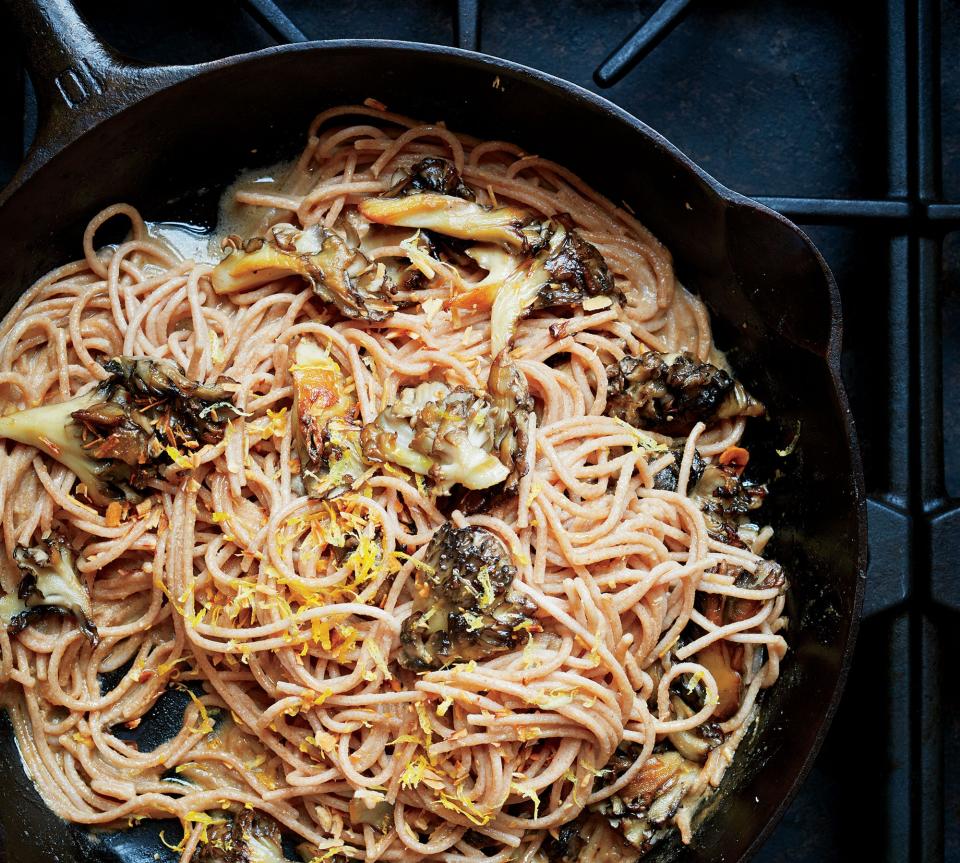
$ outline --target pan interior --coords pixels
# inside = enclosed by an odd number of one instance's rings
[[[0,312],[5,313],[34,278],[78,256],[83,228],[100,208],[119,201],[135,205],[146,219],[212,225],[221,191],[241,170],[292,157],[303,147],[310,119],[323,108],[373,97],[395,110],[483,138],[508,140],[564,164],[614,201],[625,201],[672,252],[680,279],[704,298],[711,311],[717,339],[748,388],[767,404],[772,420],[760,425],[755,446],[769,455],[800,428],[799,445],[779,466],[782,473],[764,509],[778,534],[770,553],[788,569],[792,592],[790,650],[779,683],[767,694],[759,721],[703,817],[692,847],[661,846],[647,860],[736,861],[747,851],[782,806],[819,739],[836,697],[858,604],[862,549],[859,490],[848,422],[825,357],[839,323],[832,314],[829,277],[811,245],[795,228],[753,206],[721,197],[710,182],[653,134],[639,132],[619,112],[584,97],[581,91],[442,50],[417,50],[400,46],[336,45],[274,52],[221,65],[149,99],[96,128],[47,165],[0,209],[0,230],[8,250],[0,280]],[[0,775],[21,802],[0,810],[10,861],[117,863],[176,858],[157,841],[155,824],[120,833],[68,827],[46,810],[22,770],[8,727],[0,748]],[[179,838],[177,826],[167,825],[167,836]]]

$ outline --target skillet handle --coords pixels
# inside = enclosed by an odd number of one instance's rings
[[[69,0],[0,0],[8,21],[19,37],[29,75],[37,96],[38,108],[37,134],[21,168],[0,197],[0,202],[51,158],[94,126],[141,99],[191,75],[194,68],[185,66],[151,67],[124,58],[102,43],[86,24]]]

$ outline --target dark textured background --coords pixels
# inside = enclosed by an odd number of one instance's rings
[[[885,197],[888,190],[887,21],[884,5],[774,0],[703,0],[650,56],[605,95],[652,126],[728,186],[751,196]],[[928,790],[909,783],[909,773],[925,752],[935,752],[928,729],[919,728],[917,692],[909,673],[921,661],[911,644],[910,615],[918,613],[909,600],[865,619],[847,692],[817,764],[786,816],[757,858],[764,863],[827,863],[854,860],[934,860],[918,851],[909,811]],[[890,333],[909,324],[903,317],[907,301],[891,273],[905,247],[887,222],[807,227],[835,273],[843,298],[845,318],[844,372],[862,441],[868,492],[878,497],[900,494],[890,477],[909,457],[901,430],[914,419],[891,412],[891,399],[907,372],[887,361]],[[597,65],[657,5],[653,2],[482,0],[481,50],[547,71],[597,90],[590,77]],[[120,50],[147,62],[197,62],[273,43],[239,4],[225,0],[157,0],[150,4],[82,0],[78,4],[102,36]],[[310,38],[385,37],[451,44],[454,33],[452,0],[409,0],[405,2],[282,0],[279,4]],[[941,270],[944,299],[943,377],[948,491],[960,496],[960,237],[955,233],[945,237]],[[960,199],[960,6],[956,0],[942,0],[941,109],[944,195],[948,199]],[[15,50],[0,51],[0,181],[12,174],[34,122]],[[960,860],[960,794],[956,766],[960,761],[960,687],[951,681],[944,689],[939,719],[944,742],[945,810],[944,860]],[[939,611],[931,619],[943,657],[960,655],[960,628]],[[544,136],[590,133],[586,129],[544,128]],[[322,106],[324,94],[303,94]]]

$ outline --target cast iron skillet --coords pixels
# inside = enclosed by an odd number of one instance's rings
[[[758,463],[776,464],[783,473],[765,510],[778,532],[773,554],[787,567],[792,585],[790,650],[779,684],[767,694],[761,718],[704,817],[690,849],[667,842],[650,860],[738,861],[754,852],[779,818],[818,751],[841,692],[860,612],[867,557],[863,481],[851,417],[838,374],[841,328],[838,291],[823,259],[805,235],[787,220],[718,184],[654,131],[612,104],[570,83],[506,61],[447,47],[367,40],[288,45],[194,67],[146,68],[121,59],[90,34],[67,0],[3,0],[23,39],[42,114],[37,141],[21,171],[0,197],[0,225],[5,265],[0,275],[0,313],[4,313],[37,276],[79,255],[81,233],[89,218],[105,205],[123,200],[138,206],[146,218],[210,223],[218,189],[244,167],[264,165],[300,150],[310,118],[324,107],[376,97],[394,110],[427,119],[444,119],[454,129],[514,142],[568,166],[613,199],[626,201],[673,253],[681,279],[700,293],[712,311],[717,339],[750,389],[767,404],[773,420],[762,424],[751,448]],[[0,809],[9,863],[132,863],[173,857],[157,842],[155,824],[116,834],[67,826],[45,808],[22,770],[7,728],[0,751],[0,779],[9,797]],[[773,455],[799,427],[799,444],[789,457]],[[164,714],[176,714],[177,704],[161,704],[152,734],[162,734]]]

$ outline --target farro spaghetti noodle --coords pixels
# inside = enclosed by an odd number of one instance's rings
[[[675,280],[668,251],[633,217],[562,167],[503,142],[483,142],[375,108],[355,106],[325,111],[311,125],[307,147],[279,185],[239,185],[234,198],[260,232],[278,221],[334,228],[361,200],[388,192],[398,173],[429,155],[449,160],[483,205],[513,204],[544,217],[567,212],[580,234],[602,254],[625,300],[598,311],[545,308],[520,321],[511,353],[536,403],[527,427],[527,471],[516,490],[480,512],[449,514],[454,527],[484,527],[502,541],[517,569],[514,587],[535,609],[535,625],[509,653],[416,674],[397,666],[401,623],[411,612],[416,569],[443,515],[443,501],[409,471],[381,466],[360,487],[330,502],[308,498],[299,479],[292,417],[291,354],[303,337],[319,342],[349,377],[364,424],[407,388],[428,379],[482,389],[491,360],[489,314],[441,307],[464,281],[454,267],[443,268],[382,323],[344,319],[304,282],[286,279],[222,298],[211,291],[211,262],[184,260],[150,233],[136,209],[118,204],[94,217],[83,239],[83,257],[46,275],[27,291],[0,325],[0,394],[5,412],[68,399],[108,377],[98,360],[124,354],[174,360],[194,380],[233,379],[238,410],[223,438],[152,482],[151,495],[117,519],[83,498],[66,468],[29,446],[7,442],[0,452],[4,592],[17,591],[12,552],[54,531],[67,539],[90,595],[100,642],[93,648],[71,617],[49,618],[14,635],[0,630],[0,679],[26,769],[51,809],[73,823],[114,826],[145,818],[179,817],[185,832],[177,847],[182,862],[197,858],[212,824],[252,807],[303,841],[303,859],[498,861],[550,858],[561,826],[580,817],[580,860],[601,859],[610,848],[607,821],[583,817],[636,785],[654,754],[709,726],[714,735],[668,819],[690,840],[690,819],[705,792],[717,786],[756,712],[757,693],[775,682],[786,646],[783,590],[737,580],[758,571],[769,528],[736,545],[718,540],[691,491],[695,458],[713,464],[741,440],[743,418],[696,425],[683,443],[675,491],[656,488],[655,477],[675,461],[666,439],[607,416],[607,365],[645,350],[678,352],[718,362],[704,305]],[[134,729],[162,693],[178,686],[190,692],[181,728],[159,747],[143,752],[120,729]],[[715,722],[720,683],[700,657],[719,643],[738,655],[744,685],[728,718]],[[331,534],[355,530],[377,537],[373,562],[330,554]],[[106,221],[120,218],[131,223],[127,241],[98,249],[95,235]],[[389,825],[352,821],[354,800],[388,804]],[[710,601],[750,603],[747,616],[725,623],[703,611]],[[674,691],[683,682],[702,691],[702,708],[678,712]],[[397,240],[372,251],[374,263],[405,255]],[[120,682],[104,692],[101,677],[113,673]]]

